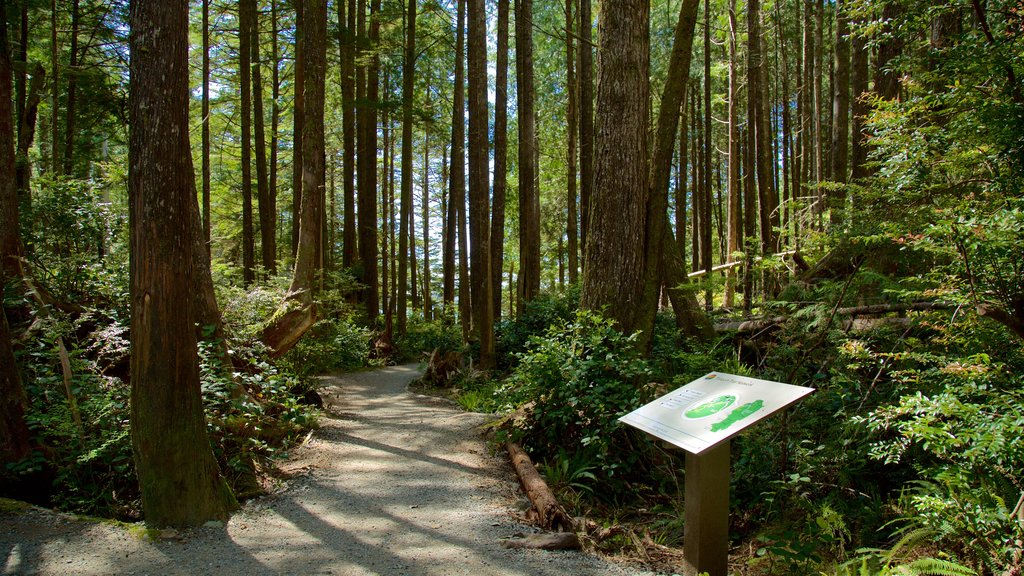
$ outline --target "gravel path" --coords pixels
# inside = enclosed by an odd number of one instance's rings
[[[282,493],[250,502],[224,526],[198,528],[181,534],[179,539],[150,542],[122,527],[36,509],[0,518],[0,566],[5,574],[205,574],[254,576],[263,574],[422,575],[623,575],[636,573],[583,553],[504,549],[501,540],[531,529],[518,523],[512,508],[519,498],[515,478],[504,458],[490,455],[474,429],[486,417],[459,411],[447,402],[407,392],[406,387],[418,374],[416,366],[398,366],[370,372],[324,378],[322,391],[328,409],[312,439],[294,453],[284,467],[295,474]]]

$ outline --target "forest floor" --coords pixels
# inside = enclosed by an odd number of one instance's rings
[[[534,530],[521,522],[521,511],[528,506],[503,453],[492,455],[477,431],[487,416],[462,412],[447,401],[411,393],[406,386],[420,374],[415,366],[407,365],[360,373],[323,377],[321,391],[325,404],[320,428],[280,466],[288,477],[271,495],[250,501],[224,525],[219,523],[179,533],[167,532],[158,537],[140,527],[71,516],[37,508],[4,512],[0,518],[0,565],[4,574],[207,574],[256,576],[261,574],[424,575],[622,575],[643,573],[582,552],[505,549],[502,541]]]

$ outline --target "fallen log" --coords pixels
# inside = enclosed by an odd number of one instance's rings
[[[503,547],[511,549],[526,549],[555,550],[573,550],[581,548],[581,541],[575,532],[559,532],[559,533],[533,534],[524,537],[507,540],[503,542]]]
[[[558,502],[543,478],[535,468],[530,458],[520,446],[512,442],[506,442],[506,449],[522,485],[533,505],[533,510],[536,514],[541,527],[547,530],[573,532],[575,527],[573,521]]]
[[[852,317],[876,315],[894,313],[905,313],[911,311],[922,311],[951,309],[957,306],[951,303],[926,301],[922,302],[866,305],[853,307],[839,308],[835,315]],[[755,332],[784,323],[792,316],[776,316],[752,318],[745,320],[719,323],[715,324],[715,332],[734,331],[741,333]]]

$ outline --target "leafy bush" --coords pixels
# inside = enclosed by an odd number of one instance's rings
[[[406,333],[397,337],[395,344],[398,358],[407,361],[421,359],[423,354],[428,354],[436,349],[441,353],[463,350],[461,328],[450,316],[435,320],[429,321],[424,320],[422,316],[414,316],[408,320]]]
[[[550,327],[570,321],[578,308],[580,293],[577,283],[560,292],[544,292],[534,299],[523,304],[523,308],[517,316],[511,318],[503,317],[496,327],[495,331],[497,364],[499,368],[508,369],[514,367],[518,360],[518,355],[526,351],[532,337],[545,335]]]
[[[372,334],[369,329],[357,325],[350,319],[321,319],[316,322],[297,344],[278,361],[279,365],[303,377],[334,371],[356,370],[366,365],[369,357]]]
[[[614,322],[591,311],[580,310],[571,321],[554,325],[541,337],[532,337],[528,351],[518,355],[519,363],[509,379],[495,392],[507,411],[525,410],[525,418],[514,418],[510,438],[521,443],[538,459],[549,460],[561,454],[573,458],[582,452],[603,481],[612,481],[617,471],[637,460],[638,454],[628,443],[627,437],[616,419],[638,407],[651,390],[644,385],[651,372],[649,364],[640,357],[635,344],[637,335],[625,336],[615,328]]]

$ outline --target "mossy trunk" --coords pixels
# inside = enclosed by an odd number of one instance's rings
[[[197,214],[194,177],[188,135],[188,3],[182,0],[169,1],[139,0],[130,6],[131,60],[129,164],[131,339],[131,421],[133,446],[147,522],[153,526],[193,527],[211,519],[224,519],[237,504],[220,476],[207,434],[199,383],[194,286],[199,275],[193,256]]]

